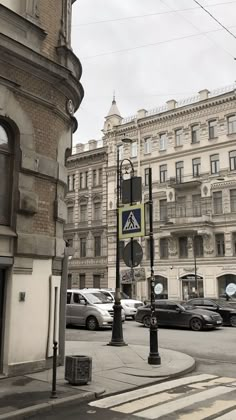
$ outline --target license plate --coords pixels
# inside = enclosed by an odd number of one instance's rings
[[[217,321],[217,324],[221,324],[221,321]]]

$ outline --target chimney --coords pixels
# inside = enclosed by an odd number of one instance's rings
[[[89,146],[89,150],[92,150],[97,148],[97,141],[93,139],[92,139],[88,141]]]
[[[200,96],[200,101],[208,99],[208,97],[209,91],[207,89],[203,89],[205,90],[202,90],[198,92]]]
[[[84,144],[82,143],[77,143],[75,147],[76,149],[76,153],[80,153],[83,152],[84,148]]]
[[[137,119],[140,119],[145,117],[146,116],[146,112],[148,112],[144,109],[141,109],[137,111]]]
[[[165,103],[167,103],[168,109],[169,110],[175,109],[176,105],[177,102],[173,99],[171,100],[169,100]]]

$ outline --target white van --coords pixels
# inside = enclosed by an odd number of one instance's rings
[[[66,325],[73,325],[86,326],[88,330],[95,330],[101,327],[108,326],[112,326],[113,322],[113,316],[114,312],[113,307],[114,304],[109,301],[104,294],[99,291],[94,291],[75,289],[68,289],[67,292],[66,319]],[[125,315],[122,309],[122,321],[126,320],[125,319]]]

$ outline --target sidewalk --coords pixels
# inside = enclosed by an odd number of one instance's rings
[[[24,418],[28,415],[41,411],[48,410],[56,404],[67,404],[74,400],[83,401],[96,399],[96,397],[103,396],[130,390],[170,378],[183,375],[194,370],[195,364],[194,358],[179,352],[160,348],[161,366],[148,365],[147,360],[149,352],[149,346],[131,345],[120,347],[108,346],[107,343],[95,342],[68,341],[66,344],[66,355],[76,354],[92,356],[92,383],[81,386],[72,386],[67,383],[64,378],[64,366],[57,367],[57,399],[50,399],[52,375],[52,369],[19,377],[0,379],[0,419]]]

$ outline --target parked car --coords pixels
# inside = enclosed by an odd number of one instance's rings
[[[218,327],[222,325],[222,319],[220,315],[212,312],[200,309],[196,309],[191,307],[186,307],[174,301],[168,300],[155,300],[155,311],[157,318],[158,326],[175,326],[189,328],[194,331],[198,331],[204,329],[214,328]],[[144,326],[149,327],[150,325],[151,305],[149,304],[145,306],[138,308],[136,315],[136,321],[143,324]]]
[[[69,289],[67,292],[66,319],[66,325],[73,325],[86,326],[88,330],[95,330],[101,327],[108,326],[112,326],[114,310],[113,309],[113,303],[107,300],[104,294],[98,291],[93,292],[86,290],[73,289]],[[125,319],[125,314],[122,309],[122,321],[126,320]]]
[[[189,306],[196,307],[210,311],[212,311],[220,314],[223,320],[223,324],[225,325],[229,325],[235,327],[236,327],[236,308],[228,304],[225,300],[221,299],[195,298],[197,299],[192,299],[187,301],[184,306]]]
[[[144,306],[144,302],[134,299],[130,299],[128,295],[121,291],[120,293],[121,297],[121,303],[122,307],[124,310],[125,314],[125,318],[131,317],[131,318],[135,319],[136,311],[137,313],[137,308]],[[96,290],[102,292],[110,301],[114,303],[115,299],[115,290],[113,289],[106,288],[102,288],[100,289],[84,289],[87,290]]]

